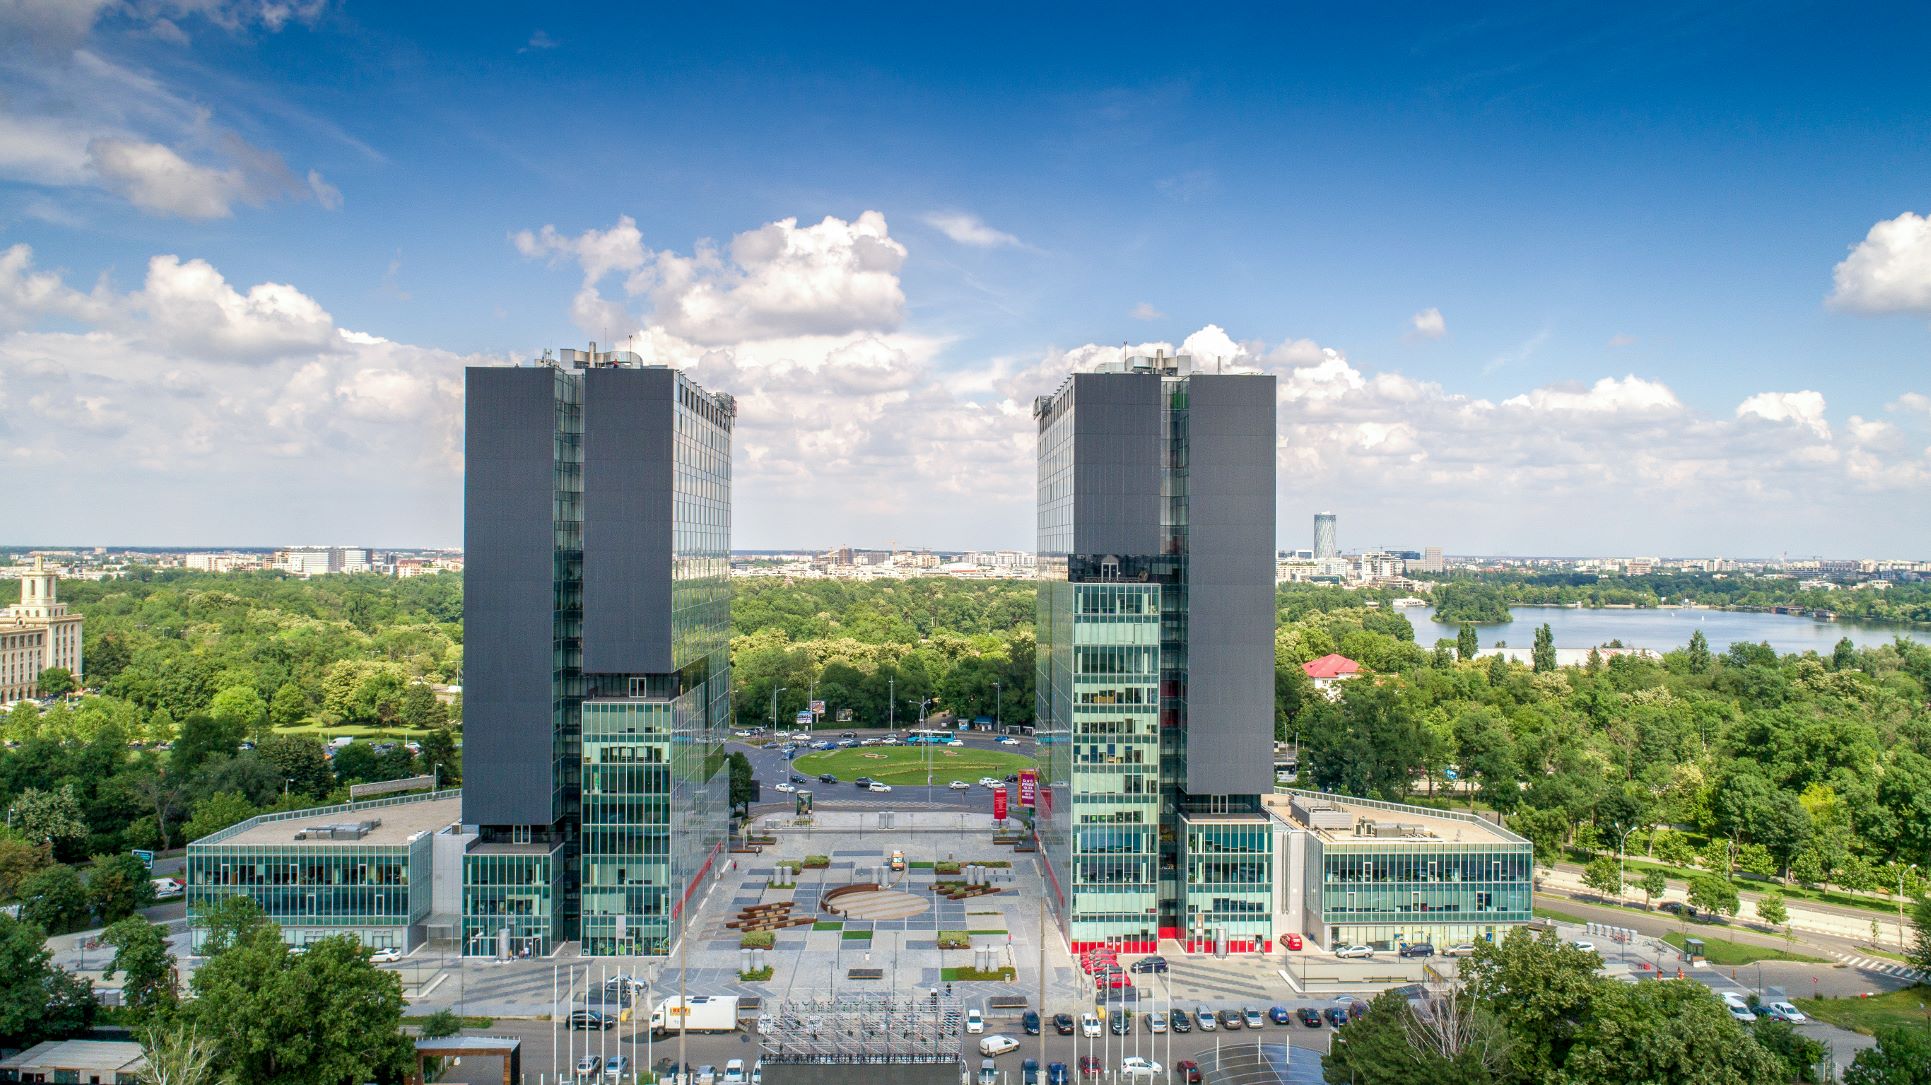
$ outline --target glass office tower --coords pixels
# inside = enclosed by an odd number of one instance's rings
[[[728,814],[722,743],[728,728],[730,445],[736,403],[669,368],[645,365],[630,352],[597,352],[594,346],[531,367],[474,367],[467,372],[465,817],[480,833],[465,860],[465,953],[495,955],[539,940],[547,953],[559,941],[581,939],[587,955],[666,953],[678,919],[724,842]]]
[[[1038,753],[1041,782],[1034,824],[1062,931],[1074,948],[1103,944],[1150,952],[1161,938],[1222,945],[1234,936],[1271,943],[1271,909],[1264,903],[1251,915],[1247,903],[1272,897],[1264,831],[1259,861],[1241,868],[1238,891],[1224,878],[1200,890],[1185,877],[1187,858],[1249,844],[1233,827],[1259,816],[1259,795],[1272,788],[1274,585],[1274,379],[1267,375],[1195,372],[1189,358],[1158,355],[1075,376],[1033,405],[1038,427]]]

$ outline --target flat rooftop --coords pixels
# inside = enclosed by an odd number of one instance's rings
[[[202,846],[223,847],[365,847],[401,846],[420,833],[436,831],[461,820],[461,798],[459,790],[411,801],[331,807],[288,815],[265,815],[243,823],[234,834]],[[357,838],[313,832],[332,826],[349,826],[358,823],[380,822]]]
[[[1298,790],[1287,790],[1263,796],[1265,810],[1291,825],[1315,833],[1326,841],[1372,843],[1470,843],[1527,844],[1526,839],[1492,822],[1471,815],[1409,805]]]

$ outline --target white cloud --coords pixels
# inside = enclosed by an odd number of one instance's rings
[[[1447,334],[1444,317],[1438,308],[1431,307],[1414,314],[1411,318],[1412,336],[1423,339],[1439,339]]]
[[[318,171],[311,169],[307,175],[308,186],[320,206],[327,211],[339,210],[343,205],[343,198],[340,189],[323,178]]]
[[[1570,412],[1604,414],[1629,413],[1655,414],[1682,411],[1682,405],[1671,390],[1663,384],[1628,375],[1620,379],[1603,377],[1586,389],[1564,386],[1541,387],[1505,400],[1502,407],[1523,408],[1541,412]]]
[[[1912,392],[1906,392],[1887,405],[1887,410],[1913,412],[1931,415],[1931,397],[1920,393]]]
[[[790,217],[734,236],[726,249],[701,241],[690,256],[646,247],[633,219],[624,215],[612,229],[565,236],[552,226],[513,233],[512,242],[525,257],[575,260],[584,270],[583,288],[572,303],[572,315],[587,334],[600,335],[645,322],[696,345],[725,346],[749,340],[892,331],[902,322],[905,300],[898,273],[908,253],[891,235],[883,214],[869,210],[849,221],[830,216],[806,228]],[[648,305],[648,321],[619,324],[625,310],[602,295],[599,284],[609,273],[629,271],[622,288]]]
[[[1878,222],[1834,269],[1834,288],[1828,299],[1831,305],[1845,310],[1868,313],[1912,312],[1931,313],[1931,219],[1907,211],[1893,219]]]
[[[156,143],[101,138],[89,142],[87,163],[106,188],[121,195],[144,211],[200,219],[226,217],[232,214],[232,205],[247,189],[238,169],[219,170],[190,163],[170,148]]]
[[[1753,395],[1741,402],[1734,413],[1738,419],[1754,418],[1774,423],[1798,425],[1824,438],[1830,437],[1830,426],[1825,417],[1826,403],[1824,397],[1818,392],[1806,390],[1797,392],[1766,392]]]
[[[1145,301],[1140,301],[1127,314],[1133,319],[1147,321],[1163,319],[1167,316],[1150,303]]]
[[[545,31],[538,28],[531,36],[525,45],[517,50],[519,54],[534,51],[550,50],[558,47],[560,43]]]
[[[966,212],[954,211],[934,211],[922,216],[923,221],[957,243],[978,248],[1023,247],[1020,239],[1009,233],[990,227],[977,216]]]
[[[244,294],[237,291],[210,265],[201,259],[182,262],[173,255],[151,258],[144,289],[130,299],[146,317],[147,335],[163,349],[196,352],[214,359],[256,363],[330,348],[336,341],[332,318],[318,303],[290,285],[270,283],[255,284]]]

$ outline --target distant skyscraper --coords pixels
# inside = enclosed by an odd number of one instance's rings
[[[1272,790],[1274,666],[1275,379],[1266,375],[1191,372],[1189,358],[1133,358],[1108,371],[1077,374],[1033,405],[1038,431],[1038,721],[1040,782],[1035,820],[1051,903],[1073,947],[1111,944],[1135,952],[1152,951],[1160,939],[1179,939],[1185,949],[1264,947],[1273,941],[1272,842],[1258,795]]]
[[[1314,517],[1314,560],[1323,561],[1334,558],[1337,554],[1336,515],[1331,512],[1319,512]]]
[[[463,858],[464,954],[549,953],[559,941],[580,939],[585,956],[666,953],[684,909],[722,847],[729,812],[721,742],[728,728],[730,451],[736,404],[730,397],[706,391],[672,368],[644,366],[632,352],[594,352],[564,350],[555,364],[467,370],[465,514],[465,745],[463,819],[480,833]]]

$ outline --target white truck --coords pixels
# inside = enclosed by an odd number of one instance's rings
[[[732,996],[693,996],[688,999],[670,998],[658,1004],[651,1014],[649,1025],[652,1036],[659,1039],[678,1032],[699,1033],[725,1033],[738,1031],[739,998]]]

